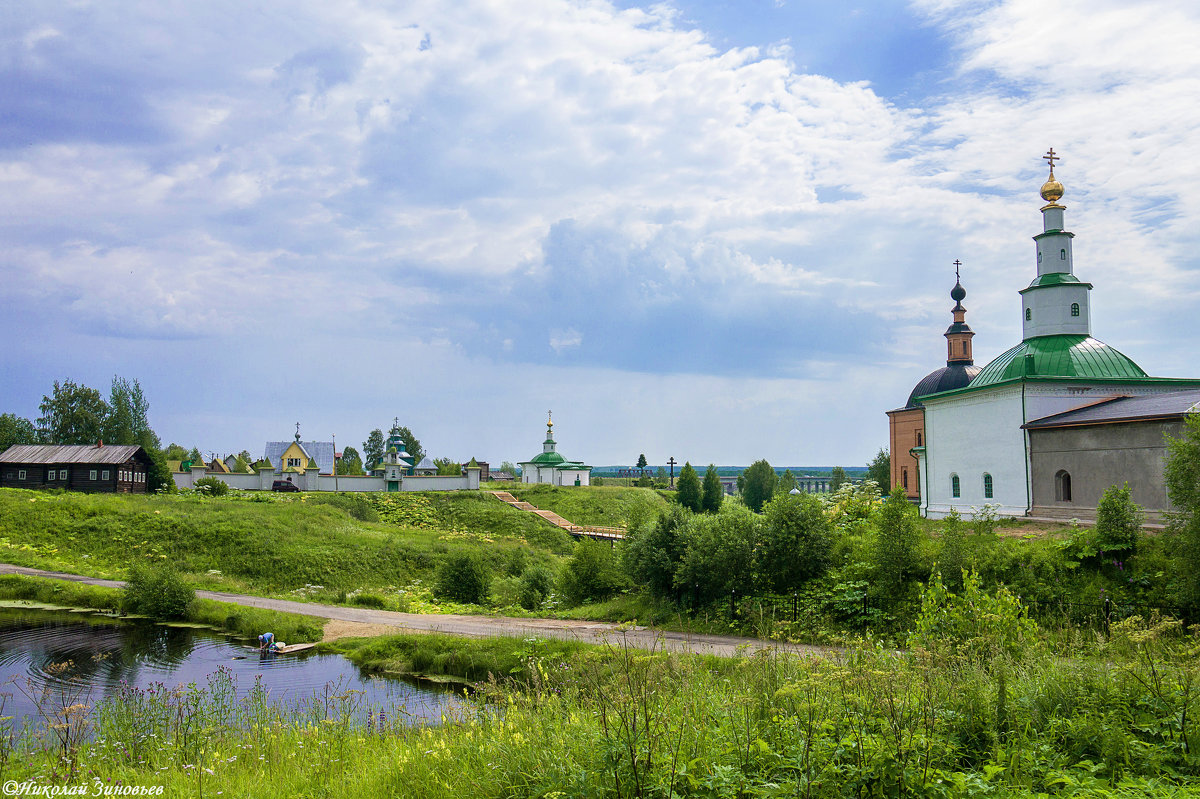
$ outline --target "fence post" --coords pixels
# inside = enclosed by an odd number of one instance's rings
[[[793,623],[797,622],[798,618],[798,592],[793,592],[792,613],[792,619],[791,619]]]
[[[736,589],[731,589],[730,600],[730,621],[733,622],[736,618]]]

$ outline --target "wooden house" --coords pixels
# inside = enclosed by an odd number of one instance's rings
[[[0,454],[0,487],[41,489],[55,488],[94,493],[147,493],[147,473],[152,461],[142,447],[135,445],[106,445],[101,441],[94,445],[15,445]]]

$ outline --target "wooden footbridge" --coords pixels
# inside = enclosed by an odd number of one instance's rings
[[[522,501],[505,491],[490,491],[497,499],[518,509],[533,513],[551,524],[564,530],[573,536],[604,540],[617,540],[624,539],[625,528],[585,525],[577,525],[551,511],[540,509],[530,503]]]

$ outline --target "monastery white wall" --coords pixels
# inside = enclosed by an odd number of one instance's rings
[[[1021,388],[1019,384],[925,403],[925,433],[926,451],[922,466],[922,511],[931,518],[942,518],[953,509],[968,518],[986,503],[998,506],[998,514],[1005,516],[1024,516],[1029,506],[1027,482],[1027,461]],[[992,476],[993,497],[984,497],[984,473]],[[960,479],[960,497],[952,497],[952,477],[955,473]]]

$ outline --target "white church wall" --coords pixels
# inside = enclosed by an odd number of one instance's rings
[[[953,509],[968,517],[985,504],[998,505],[998,513],[1004,516],[1024,516],[1028,507],[1027,468],[1021,386],[1019,384],[925,403],[926,474],[922,478],[924,493],[922,508],[930,518],[942,518]],[[985,497],[984,474],[991,474],[993,490],[991,498]],[[959,476],[960,497],[952,497],[952,477],[955,473]]]

